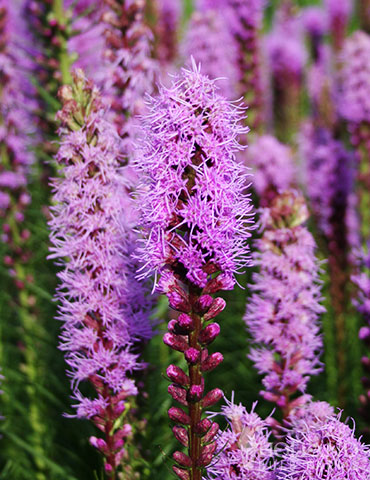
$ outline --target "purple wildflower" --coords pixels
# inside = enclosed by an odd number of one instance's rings
[[[357,262],[357,270],[356,274],[352,276],[352,280],[357,288],[356,297],[354,301],[355,306],[364,319],[364,325],[360,328],[359,337],[364,343],[369,350],[370,344],[370,278],[369,274],[370,268],[370,249],[368,246],[366,254],[363,250],[358,253],[356,258]],[[370,417],[370,391],[369,387],[370,367],[370,359],[368,355],[364,355],[362,358],[362,365],[366,375],[361,379],[366,392],[360,396],[360,404],[361,402],[360,412],[369,425]],[[368,437],[370,434],[370,430],[368,426],[365,431]]]
[[[325,6],[327,14],[330,29],[332,34],[333,40],[333,45],[336,52],[342,48],[346,33],[347,26],[349,18],[352,8],[353,4],[353,0],[325,0]]]
[[[297,427],[286,436],[286,444],[282,452],[282,460],[277,469],[277,480],[291,479],[300,480],[322,480],[326,479],[337,480],[368,480],[370,468],[369,448],[354,437],[354,429],[342,422],[339,414],[330,416],[322,420],[316,417],[316,421],[308,423],[302,422],[302,429]]]
[[[288,191],[276,197],[272,203],[271,208],[264,211],[262,222],[265,228],[262,238],[256,242],[258,250],[254,255],[254,260],[260,271],[253,276],[254,283],[250,287],[254,293],[249,301],[244,319],[256,346],[251,349],[250,356],[260,374],[264,374],[263,384],[265,388],[261,393],[264,398],[277,403],[286,418],[297,403],[301,402],[300,398],[293,400],[289,397],[297,392],[304,392],[310,376],[318,373],[321,369],[318,355],[322,345],[317,318],[324,309],[318,304],[321,297],[318,282],[318,263],[314,256],[315,244],[314,239],[303,224],[308,216],[303,198],[296,193]]]
[[[186,60],[192,55],[196,62],[201,64],[203,73],[211,78],[219,78],[220,91],[226,98],[235,98],[238,75],[236,64],[237,50],[233,38],[228,30],[221,13],[215,10],[207,10],[199,12],[195,12],[191,19],[187,35],[184,42],[183,49],[183,55]]]
[[[129,304],[137,293],[131,293],[132,281],[132,268],[128,259],[131,252],[132,235],[126,228],[131,225],[125,210],[129,207],[128,187],[121,165],[121,141],[114,129],[106,120],[100,96],[79,70],[74,76],[73,87],[63,87],[60,92],[63,108],[58,115],[63,124],[60,130],[62,138],[60,148],[56,159],[62,167],[62,178],[56,179],[52,183],[56,205],[52,209],[52,217],[49,223],[51,230],[50,238],[52,245],[50,258],[58,259],[58,264],[64,267],[58,275],[60,280],[56,298],[60,301],[59,318],[63,323],[60,348],[64,351],[74,394],[76,414],[78,418],[90,418],[105,435],[105,439],[90,440],[106,457],[105,469],[109,476],[116,470],[124,454],[122,429],[117,429],[117,421],[125,408],[126,397],[137,394],[137,388],[129,376],[135,370],[141,367],[136,354],[132,353],[133,345],[148,328],[136,325],[136,321],[149,322],[142,315]],[[80,384],[88,380],[96,390],[96,398],[85,398],[79,389]]]
[[[208,347],[220,333],[220,327],[216,322],[208,323],[226,307],[223,298],[214,299],[211,295],[223,289],[233,289],[235,282],[234,275],[249,264],[247,240],[250,235],[248,228],[251,206],[249,196],[244,193],[247,177],[246,169],[235,158],[235,153],[242,148],[237,141],[238,134],[248,131],[239,124],[243,117],[243,109],[218,96],[215,81],[203,76],[194,62],[191,70],[183,69],[169,89],[161,87],[157,98],[149,98],[149,113],[143,120],[143,136],[141,157],[137,161],[137,167],[142,176],[139,199],[142,214],[143,244],[139,251],[139,257],[143,264],[140,276],[145,277],[154,272],[161,279],[154,284],[168,296],[170,306],[181,313],[168,324],[169,332],[164,335],[164,342],[173,349],[183,353],[189,370],[189,375],[174,365],[168,366],[167,375],[172,382],[168,390],[172,398],[188,409],[188,413],[177,407],[170,407],[169,418],[177,424],[173,427],[174,435],[184,447],[189,447],[188,455],[178,451],[172,455],[177,464],[172,469],[181,480],[201,480],[201,470],[212,462],[216,447],[214,440],[218,427],[217,423],[201,417],[204,409],[216,403],[223,395],[217,387],[206,394],[203,373],[217,367],[224,359],[220,353],[208,354]]]
[[[269,67],[271,74],[273,93],[273,105],[274,119],[276,134],[279,140],[289,140],[294,132],[298,123],[300,98],[303,78],[303,71],[307,56],[303,36],[302,26],[298,19],[290,15],[283,15],[284,11],[279,13],[272,32],[267,35],[266,42],[266,47]],[[285,41],[289,36],[289,42]]]
[[[155,0],[156,14],[155,37],[156,35],[156,57],[163,66],[167,66],[173,62],[177,54],[177,38],[178,28],[182,12],[182,4],[181,0]]]
[[[233,395],[231,401],[226,400],[226,405],[222,405],[222,414],[227,420],[229,424],[229,428],[218,434],[216,438],[218,455],[212,465],[207,468],[207,479],[218,480],[272,480],[276,477],[273,471],[273,452],[272,445],[269,440],[270,433],[268,429],[268,423],[262,420],[254,410],[258,402],[253,403],[250,413],[242,404],[237,405],[233,402]]]
[[[267,206],[279,192],[286,190],[294,185],[295,170],[292,152],[289,147],[281,143],[274,137],[270,135],[263,135],[256,138],[253,144],[248,147],[247,154],[247,164],[254,170],[253,186],[259,197],[262,206]]]
[[[327,18],[325,12],[322,8],[318,7],[306,7],[302,12],[302,20],[304,29],[309,37],[311,46],[313,61],[317,61],[320,55],[320,50],[322,45],[323,37],[326,33],[328,28],[327,22]]]

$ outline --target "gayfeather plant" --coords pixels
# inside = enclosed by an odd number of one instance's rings
[[[177,53],[177,41],[178,29],[182,13],[182,4],[181,0],[155,0],[156,17],[155,34],[156,39],[155,52],[155,56],[163,66],[168,66],[175,60]]]
[[[348,22],[353,6],[353,0],[326,0],[324,2],[330,30],[332,35],[333,42],[333,46],[336,51],[339,51],[342,47],[345,39]]]
[[[279,140],[284,141],[290,140],[299,123],[298,117],[303,77],[303,71],[307,58],[307,54],[304,43],[302,26],[298,19],[284,11],[278,12],[273,29],[268,35],[266,39],[266,45],[269,68],[271,75],[271,81],[273,92],[273,103],[274,123],[277,136]],[[287,42],[287,36],[289,36],[289,42]]]
[[[368,446],[363,444],[354,435],[354,429],[341,421],[341,414],[333,414],[321,419],[317,417],[309,422],[301,422],[301,429],[296,425],[294,430],[288,433],[282,452],[282,459],[277,468],[277,480],[285,480],[289,479],[300,480],[365,480],[369,479],[370,463],[370,454]]]
[[[109,478],[116,479],[116,472],[125,452],[124,443],[132,428],[125,421],[126,398],[137,394],[137,388],[130,375],[141,366],[134,348],[142,333],[149,330],[141,324],[148,321],[139,310],[143,305],[132,306],[130,302],[141,297],[130,290],[141,288],[137,283],[132,285],[132,269],[130,265],[132,234],[127,230],[130,226],[130,200],[128,194],[129,185],[122,169],[121,141],[114,127],[106,121],[106,114],[98,91],[83,75],[82,71],[76,71],[72,87],[66,86],[59,91],[63,107],[58,116],[62,124],[60,129],[61,141],[56,160],[60,166],[61,178],[52,181],[55,205],[51,207],[50,238],[52,244],[50,258],[54,258],[62,268],[58,275],[60,282],[56,297],[59,302],[59,318],[63,323],[60,348],[64,352],[73,391],[75,413],[73,417],[90,419],[101,432],[101,436],[90,438],[90,443],[101,452],[105,459],[105,471]],[[91,397],[82,393],[80,384],[90,382],[96,393]]]
[[[327,23],[327,18],[325,12],[322,8],[318,7],[306,7],[302,13],[302,20],[304,29],[309,38],[311,47],[311,53],[314,63],[318,60],[320,56],[320,51],[323,42],[323,38],[326,33],[328,28]]]
[[[242,404],[236,405],[232,398],[230,402],[226,400],[226,404],[221,407],[222,414],[229,424],[225,430],[217,434],[216,439],[218,455],[214,461],[207,469],[207,474],[206,478],[212,480],[272,480],[275,478],[274,469],[274,455],[272,445],[269,440],[270,433],[267,422],[261,419],[255,411],[257,401],[253,404],[250,413]]]
[[[202,417],[204,410],[222,398],[222,390],[215,388],[207,393],[203,374],[217,367],[224,360],[221,353],[208,353],[208,347],[220,333],[220,325],[212,320],[225,308],[225,300],[211,296],[218,291],[233,289],[235,282],[235,275],[249,265],[248,241],[251,218],[251,206],[249,197],[245,192],[248,183],[246,170],[234,157],[241,147],[237,140],[239,134],[245,134],[247,129],[240,124],[243,119],[243,109],[218,95],[216,82],[202,75],[194,60],[191,70],[184,69],[176,76],[170,88],[160,87],[158,97],[148,99],[148,113],[143,119],[143,131],[142,150],[136,164],[142,178],[139,190],[139,203],[141,207],[143,241],[138,253],[143,266],[139,270],[141,278],[155,273],[155,285],[159,291],[167,295],[170,307],[180,313],[168,325],[169,332],[164,335],[164,343],[183,354],[187,364],[187,372],[174,365],[167,367],[167,376],[171,382],[168,390],[173,399],[185,408],[171,407],[168,413],[174,423],[173,432],[176,438],[187,450],[187,454],[177,451],[173,454],[176,464],[172,469],[181,480],[200,480],[203,468],[210,464],[217,448],[214,438],[218,430],[217,423]]]
[[[370,179],[370,169],[368,160],[370,152],[370,68],[369,60],[370,50],[370,36],[363,32],[359,31],[346,40],[343,48],[342,57],[343,66],[341,71],[342,101],[341,115],[348,122],[348,126],[351,136],[351,140],[356,149],[359,162],[357,179],[358,185],[359,205],[362,222],[361,223],[361,229],[362,241],[366,241],[370,234],[370,203],[368,193],[368,187]]]
[[[357,256],[357,272],[352,276],[352,280],[357,288],[356,296],[354,302],[357,309],[362,316],[365,324],[360,328],[359,337],[364,343],[368,351],[370,347],[370,274],[370,257],[369,248],[367,248],[367,252],[361,251]],[[362,379],[363,386],[366,392],[360,396],[360,412],[366,421],[367,425],[364,430],[368,439],[370,436],[370,390],[369,386],[370,370],[370,359],[368,353],[362,357],[361,362],[366,375]]]
[[[220,92],[227,98],[231,99],[237,97],[237,91],[238,73],[236,64],[237,54],[237,50],[233,39],[225,23],[221,12],[214,9],[205,9],[203,10],[194,12],[190,22],[188,31],[183,44],[183,55],[186,59],[193,55],[196,62],[201,64],[203,74],[207,75],[211,78],[219,78]]]
[[[247,164],[254,170],[253,187],[259,197],[260,205],[264,207],[269,205],[277,194],[293,186],[295,179],[295,169],[292,152],[289,147],[278,141],[274,136],[266,134],[256,137],[252,145],[249,146],[247,152]]]
[[[244,319],[254,343],[249,355],[260,374],[264,374],[263,382],[264,390],[260,393],[265,399],[274,402],[281,408],[284,419],[288,418],[292,410],[306,401],[304,393],[310,376],[319,373],[321,369],[319,358],[322,342],[319,332],[318,315],[325,309],[320,305],[319,266],[314,254],[316,243],[304,224],[309,215],[303,199],[297,192],[287,191],[275,197],[269,209],[265,209],[262,215],[263,235],[256,243],[257,250],[254,257],[258,272],[253,275],[253,284],[249,285],[253,293],[248,303]]]

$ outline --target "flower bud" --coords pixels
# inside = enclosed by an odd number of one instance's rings
[[[188,471],[177,467],[178,466],[174,466],[172,467],[174,472],[180,479],[181,480],[190,480],[190,475]]]
[[[168,386],[168,392],[172,397],[174,400],[180,403],[185,406],[189,405],[186,399],[186,390],[180,387],[173,384],[172,384]]]
[[[190,467],[192,466],[192,462],[189,456],[184,453],[179,451],[175,451],[173,454],[173,457],[176,462],[181,465],[185,467]]]
[[[212,304],[210,308],[206,314],[204,316],[204,320],[207,321],[215,317],[224,310],[225,306],[226,306],[226,302],[223,298],[219,297],[214,299]]]
[[[235,280],[232,275],[226,274],[220,274],[215,278],[211,279],[207,284],[203,291],[206,294],[212,294],[217,292],[220,290],[231,290],[234,288],[235,284]]]
[[[187,430],[183,427],[179,426],[174,426],[172,430],[175,437],[183,446],[187,447],[189,443],[189,439]]]
[[[217,446],[216,442],[214,442],[210,444],[204,447],[203,446],[202,452],[198,460],[197,465],[203,467],[209,465],[209,463],[211,463],[213,457]]]
[[[211,427],[212,425],[212,421],[207,418],[205,418],[197,423],[195,426],[194,430],[196,434],[202,436],[206,434]]]
[[[204,383],[200,385],[192,385],[189,390],[188,393],[187,398],[189,402],[196,402],[201,400],[203,396],[204,390]]]
[[[193,365],[199,362],[201,357],[201,352],[198,350],[192,347],[191,347],[187,349],[184,355],[187,362]]]
[[[187,333],[193,331],[195,327],[194,326],[194,322],[192,318],[188,315],[183,313],[182,312],[179,316],[177,321],[180,328],[187,332]]]
[[[187,385],[190,383],[190,379],[181,368],[172,364],[167,368],[166,373],[169,379],[175,383],[183,386]]]
[[[219,388],[215,388],[206,394],[202,401],[202,408],[206,408],[213,405],[219,401],[222,397],[223,396],[223,392]]]
[[[213,440],[213,439],[218,432],[219,430],[219,425],[215,422],[213,422],[211,427],[202,439],[202,444],[204,445],[208,443]]]
[[[189,313],[191,310],[191,306],[188,300],[187,296],[182,296],[179,292],[175,291],[170,291],[167,295],[169,302],[170,307],[175,310],[186,313]]]
[[[170,419],[178,423],[180,423],[186,425],[190,425],[191,420],[189,416],[180,408],[176,407],[171,407],[168,411],[168,415]]]
[[[215,352],[209,356],[203,361],[201,363],[201,371],[203,372],[210,371],[216,368],[223,360],[223,355],[219,352]]]
[[[188,348],[189,347],[187,343],[181,336],[175,335],[171,333],[166,333],[163,338],[163,342],[168,346],[173,349],[181,352],[185,352]]]
[[[105,463],[104,467],[105,471],[108,475],[112,473],[113,472],[113,468],[111,464],[109,463]]]
[[[195,312],[201,314],[199,315],[204,315],[209,309],[212,305],[213,299],[210,295],[201,295],[197,301],[195,303],[194,308]]]
[[[220,332],[220,328],[219,324],[215,323],[213,323],[206,326],[206,327],[201,330],[199,337],[199,342],[203,344],[208,344],[212,342],[219,334]]]

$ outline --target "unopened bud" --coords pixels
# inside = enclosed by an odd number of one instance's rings
[[[191,306],[187,298],[187,296],[181,294],[177,291],[171,291],[167,294],[168,298],[170,307],[175,310],[186,313],[189,313],[191,310]]]
[[[178,423],[180,423],[186,425],[190,425],[191,420],[189,416],[180,408],[176,407],[171,407],[168,411],[168,415],[170,419]]]
[[[181,329],[182,329],[187,332],[190,332],[194,330],[194,328],[195,328],[193,319],[188,315],[183,313],[182,312],[179,316],[177,321]]]
[[[185,386],[189,384],[190,383],[190,379],[181,368],[172,364],[167,368],[166,373],[167,375],[170,380],[179,385]]]
[[[219,388],[215,388],[206,394],[202,401],[202,408],[206,408],[213,405],[219,401],[222,397],[223,396],[223,392]]]
[[[195,426],[194,430],[196,434],[202,436],[206,434],[211,427],[212,425],[212,421],[207,418],[205,418],[197,423]]]
[[[168,346],[173,349],[181,352],[185,352],[189,347],[188,344],[181,336],[175,335],[171,333],[166,333],[163,338],[163,342]]]
[[[210,371],[216,368],[223,360],[223,355],[219,352],[215,352],[207,357],[201,364],[201,371],[203,372]]]
[[[180,387],[173,384],[172,384],[168,386],[168,392],[172,397],[174,400],[180,403],[185,406],[189,405],[186,399],[186,390]]]
[[[180,468],[176,466],[174,466],[172,467],[174,472],[180,479],[181,480],[190,480],[190,475],[188,471]]]
[[[172,430],[175,437],[183,446],[187,447],[189,443],[189,439],[187,430],[183,427],[179,426],[174,426]]]
[[[112,473],[113,472],[113,468],[111,464],[109,463],[105,463],[104,467],[105,471],[108,475]]]
[[[204,384],[200,384],[202,385],[192,385],[190,388],[188,392],[188,396],[187,397],[190,402],[196,402],[201,400],[203,396],[204,390]]]
[[[201,352],[198,350],[192,347],[191,347],[186,350],[184,355],[187,362],[193,365],[199,362],[201,357]]]
[[[215,317],[224,310],[225,306],[226,306],[226,302],[223,298],[219,297],[218,297],[214,299],[212,304],[210,308],[206,314],[204,316],[204,320],[208,321],[209,320]]]
[[[217,446],[218,445],[214,442],[210,444],[204,447],[203,446],[202,452],[197,463],[198,465],[202,467],[206,466],[210,464],[214,455]]]
[[[211,279],[207,284],[203,291],[204,293],[208,294],[212,294],[217,292],[221,290],[231,290],[234,288],[235,284],[235,280],[233,276],[228,274],[220,274],[215,278]]]
[[[212,304],[213,300],[213,298],[209,295],[201,295],[197,301],[196,301],[194,306],[194,310],[201,315],[204,315],[209,309]]]
[[[192,462],[189,456],[184,453],[179,451],[175,451],[173,454],[173,457],[176,462],[181,465],[185,467],[190,467],[192,466]]]
[[[214,437],[215,437],[219,430],[219,425],[215,422],[213,422],[211,427],[202,439],[202,442],[204,445],[212,441]]]
[[[213,323],[208,325],[203,329],[201,331],[199,337],[199,342],[205,345],[211,343],[218,336],[220,332],[220,328],[219,324],[215,323]]]

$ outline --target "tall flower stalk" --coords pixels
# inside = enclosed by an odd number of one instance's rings
[[[353,5],[353,0],[325,0],[326,15],[327,15],[329,26],[330,31],[331,31],[333,48],[335,52],[339,52],[343,46],[347,30],[348,24],[349,19]]]
[[[308,214],[303,198],[294,192],[288,191],[276,197],[269,208],[264,211],[262,221],[264,228],[263,236],[257,242],[258,251],[253,256],[259,271],[253,275],[254,284],[249,285],[253,293],[248,303],[246,313],[244,318],[254,343],[249,356],[255,364],[259,373],[264,374],[262,395],[266,400],[274,402],[281,409],[284,421],[288,418],[294,408],[306,402],[305,389],[311,375],[319,373],[321,369],[319,354],[322,344],[319,333],[318,316],[324,309],[320,305],[320,289],[318,283],[318,263],[314,256],[315,244],[313,238],[304,225]]]
[[[204,373],[213,370],[223,360],[222,353],[208,353],[208,347],[220,333],[220,326],[212,320],[225,308],[225,300],[211,296],[218,291],[233,289],[235,282],[234,275],[249,264],[247,242],[251,208],[249,196],[245,194],[247,175],[242,165],[235,160],[235,153],[242,148],[237,141],[237,136],[247,132],[240,122],[243,118],[243,110],[218,95],[215,81],[203,76],[194,62],[191,70],[184,69],[174,80],[170,88],[161,87],[158,98],[149,98],[149,114],[144,118],[142,150],[137,167],[142,176],[139,200],[142,211],[143,244],[139,250],[139,256],[143,264],[140,271],[142,278],[155,273],[157,289],[167,295],[171,308],[180,313],[168,323],[169,332],[164,335],[165,344],[182,353],[187,364],[187,372],[172,364],[167,368],[167,376],[171,382],[168,391],[175,401],[186,408],[171,407],[168,413],[174,423],[173,434],[187,450],[187,454],[177,450],[173,455],[176,463],[172,469],[181,480],[201,480],[203,468],[210,464],[217,448],[214,438],[218,430],[218,424],[202,417],[204,410],[222,398],[222,391],[217,388],[206,393]]]
[[[141,367],[135,349],[135,344],[149,329],[144,326],[149,321],[142,313],[142,305],[132,306],[134,298],[138,299],[139,284],[132,284],[132,268],[130,264],[132,236],[130,229],[130,200],[128,194],[129,185],[122,169],[122,143],[114,128],[106,120],[106,114],[97,90],[90,82],[86,81],[81,71],[76,71],[72,87],[64,86],[59,93],[64,108],[57,114],[63,125],[60,130],[61,142],[56,159],[61,168],[61,178],[52,180],[55,204],[52,208],[52,218],[49,223],[51,230],[50,237],[52,245],[50,258],[55,258],[63,268],[58,275],[60,280],[57,295],[59,302],[59,318],[63,323],[60,348],[65,352],[65,358],[68,365],[76,411],[75,418],[89,418],[101,432],[101,437],[90,437],[91,444],[98,449],[105,459],[105,471],[109,479],[116,479],[119,466],[125,454],[124,444],[131,431],[130,425],[124,422],[127,411],[127,398],[138,393],[130,374]],[[81,393],[80,386],[81,382],[89,382],[96,392],[94,397],[90,398]]]

